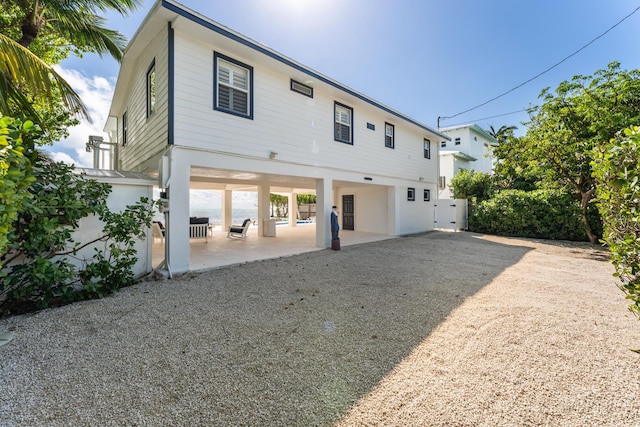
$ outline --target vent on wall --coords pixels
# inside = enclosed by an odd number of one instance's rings
[[[290,88],[291,90],[312,98],[313,98],[313,88],[311,87],[291,79],[290,84]]]

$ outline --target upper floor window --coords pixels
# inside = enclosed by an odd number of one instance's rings
[[[395,139],[394,134],[395,132],[394,125],[387,123],[385,123],[385,147],[390,148],[394,148]]]
[[[122,147],[126,146],[127,142],[128,125],[127,112],[125,111],[122,116]]]
[[[223,55],[216,53],[214,55],[214,67],[215,81],[214,88],[215,92],[214,97],[214,109],[253,119],[252,91],[253,83],[253,68]]]
[[[455,138],[455,145],[460,145],[461,143],[461,138],[457,137],[459,138]]]
[[[147,84],[147,117],[149,117],[155,112],[156,106],[156,75],[155,58],[147,72],[146,80]]]
[[[425,138],[423,142],[424,158],[429,159],[431,158],[431,147],[430,140]]]
[[[446,145],[446,141],[441,141],[441,147],[444,148],[445,148],[447,144]]]
[[[335,102],[334,107],[335,118],[334,139],[337,141],[353,145],[353,109],[337,102]]]

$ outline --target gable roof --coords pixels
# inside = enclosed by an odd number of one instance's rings
[[[486,139],[488,139],[490,142],[497,143],[497,140],[491,135],[477,124],[466,124],[464,125],[454,126],[443,128],[439,128],[440,132],[447,133],[448,131],[452,131],[465,129],[469,129],[475,132]]]
[[[212,31],[229,40],[250,49],[254,52],[277,61],[282,64],[330,86],[348,95],[365,102],[381,110],[431,133],[443,139],[450,140],[448,136],[363,94],[340,83],[284,55],[229,28],[224,26],[209,18],[192,10],[173,0],[156,0],[149,12],[132,38],[124,52],[123,60],[114,93],[110,115],[114,115],[112,110],[123,102],[127,91],[126,86],[130,80],[128,76],[133,72],[136,58],[154,38],[162,28],[166,28],[168,22],[174,23],[178,20],[184,21],[188,25]]]

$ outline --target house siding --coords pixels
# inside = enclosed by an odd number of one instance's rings
[[[127,105],[118,113],[118,169],[130,171],[149,171],[157,167],[157,159],[168,143],[168,30],[164,28],[150,44],[148,49],[137,58],[136,67],[137,72],[129,85],[129,93]],[[147,72],[150,66],[155,60],[156,84],[156,99],[155,112],[147,118]],[[126,146],[122,146],[123,131],[122,126],[122,114],[127,111],[128,124],[127,141]]]
[[[389,177],[415,180],[422,176],[426,182],[437,182],[437,154],[430,159],[423,158],[423,138],[436,140],[435,136],[416,126],[394,117],[360,100],[343,95],[334,96],[336,90],[323,83],[314,83],[314,98],[310,98],[290,90],[290,79],[298,76],[273,71],[268,65],[269,58],[258,63],[240,55],[197,40],[182,32],[175,32],[175,144],[208,150],[233,153],[237,155],[265,157],[272,151],[279,153],[278,159],[286,162],[347,170],[369,174],[373,171]],[[253,119],[239,117],[213,109],[214,95],[214,51],[253,67],[254,113]],[[335,101],[353,108],[353,145],[334,141],[334,105]],[[391,150],[384,146],[384,122],[395,124],[395,149]],[[376,131],[367,130],[367,123],[375,123]]]

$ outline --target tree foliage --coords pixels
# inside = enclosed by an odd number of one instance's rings
[[[45,158],[38,158],[32,171],[36,179],[29,188],[30,197],[25,199],[17,221],[13,223],[13,232],[9,239],[9,249],[0,258],[3,263],[0,275],[0,315],[83,299],[101,297],[119,288],[134,283],[132,268],[137,260],[134,246],[136,239],[145,238],[151,224],[153,203],[144,198],[119,213],[110,212],[105,201],[111,191],[110,185],[87,179],[74,172],[74,167],[61,163],[55,163]],[[78,228],[82,219],[93,215],[97,216],[104,225],[101,233],[88,241],[78,242],[74,233]],[[93,248],[88,255],[85,248]]]
[[[453,197],[457,199],[470,199],[475,202],[479,202],[490,198],[494,192],[493,187],[493,179],[491,175],[471,170],[459,170],[452,179],[449,186],[453,189]]]
[[[26,199],[30,198],[31,194],[28,190],[35,180],[32,171],[32,162],[35,155],[33,140],[39,133],[39,129],[30,120],[24,123],[19,120],[6,117],[0,117],[0,269],[2,265],[2,259],[1,255],[5,253],[14,230],[13,225],[17,220],[19,212],[21,211]]]
[[[629,309],[640,318],[640,129],[636,126],[625,130],[623,135],[609,141],[606,145],[598,146],[594,151],[594,176],[597,180],[598,187],[596,199],[604,224],[603,241],[609,246],[616,276],[621,280],[620,288],[626,293],[631,302]]]
[[[596,188],[591,167],[593,149],[606,143],[621,129],[640,122],[640,70],[622,71],[619,63],[613,62],[604,70],[599,70],[591,76],[576,76],[570,81],[563,81],[553,93],[547,88],[540,94],[543,104],[530,110],[531,119],[525,136],[511,141],[513,145],[502,151],[496,150],[502,168],[527,169],[533,171],[539,188],[562,189],[572,194],[580,201],[581,217],[587,236],[593,244],[599,239],[594,229],[597,225],[589,222],[589,206]]]

